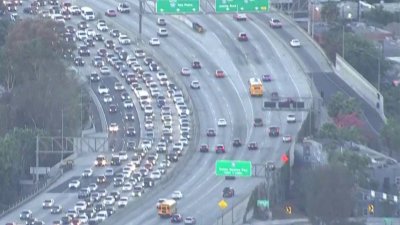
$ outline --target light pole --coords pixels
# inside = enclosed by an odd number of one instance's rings
[[[317,11],[319,11],[319,7],[314,5],[314,3],[312,3],[312,17],[311,34],[313,40],[314,38],[314,33],[315,17],[315,11],[319,12]]]

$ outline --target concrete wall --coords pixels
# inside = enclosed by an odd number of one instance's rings
[[[357,93],[361,97],[378,112],[382,119],[386,122],[386,118],[384,114],[384,99],[380,92],[368,81],[338,54],[336,54],[336,63],[335,70],[337,75]]]

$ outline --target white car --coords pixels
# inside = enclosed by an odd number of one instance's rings
[[[122,83],[118,82],[117,81],[114,85],[114,90],[119,91],[121,91],[125,89],[125,88]]]
[[[87,30],[85,31],[88,37],[92,37],[96,35],[96,31],[95,33],[94,29],[88,28],[89,29],[85,29]]]
[[[109,94],[105,94],[103,97],[104,104],[105,103],[111,103],[113,100],[112,96]]]
[[[85,214],[80,214],[78,217],[79,220],[81,224],[87,224],[88,222],[88,216]]]
[[[107,177],[114,176],[114,172],[113,168],[107,168],[105,171],[104,175]]]
[[[200,84],[198,80],[193,80],[190,85],[191,88],[194,89],[200,89]]]
[[[293,39],[290,41],[290,45],[293,47],[300,47],[301,45],[300,41],[297,39]]]
[[[109,28],[108,27],[105,23],[98,23],[97,25],[97,29],[100,31],[104,32],[108,31]]]
[[[150,173],[150,178],[155,179],[161,179],[161,172],[158,170],[156,170]]]
[[[296,118],[294,114],[291,114],[287,115],[287,123],[296,123]]]
[[[118,207],[123,208],[121,207],[125,207],[128,203],[128,197],[120,197],[120,198],[117,203]]]
[[[78,180],[72,180],[68,185],[69,188],[72,189],[78,189],[80,186],[80,181]]]
[[[75,210],[79,212],[79,211],[83,211],[86,210],[87,205],[85,201],[79,201],[75,204],[74,208]]]
[[[122,151],[118,153],[119,159],[122,161],[128,160],[128,156],[126,151]]]
[[[101,94],[108,94],[109,93],[109,89],[104,85],[99,85],[98,89],[98,93]]]
[[[157,31],[157,35],[161,37],[165,37],[168,36],[168,33],[166,28],[159,28],[158,33]]]
[[[131,100],[126,100],[123,102],[124,108],[133,108],[134,106],[133,101]]]
[[[159,166],[163,168],[168,168],[170,165],[170,161],[168,160],[163,160],[160,164]]]
[[[177,148],[182,151],[183,149],[183,143],[179,142],[175,143],[174,142],[173,148]]]
[[[111,71],[109,67],[105,66],[102,66],[100,69],[100,73],[103,75],[110,75]]]
[[[222,118],[220,118],[219,120],[218,118],[217,124],[219,127],[223,127],[227,126],[227,122],[226,119]]]
[[[77,217],[77,211],[74,209],[68,209],[66,215],[69,216],[73,218]]]
[[[81,224],[87,224],[88,222],[88,216],[85,214],[80,214],[78,217],[79,220]]]
[[[152,142],[151,141],[146,139],[147,140],[143,140],[141,144],[141,147],[145,149],[151,149],[152,147]]]
[[[81,10],[79,6],[73,5],[70,7],[69,6],[68,12],[69,10],[71,14],[76,15],[81,13]]]
[[[109,131],[112,132],[117,132],[119,129],[119,127],[117,123],[111,123],[109,126]]]
[[[110,195],[106,196],[104,200],[104,204],[109,206],[110,205],[114,205],[115,201],[114,197]]]
[[[149,45],[154,46],[160,46],[160,40],[157,38],[151,38],[149,42]]]
[[[101,222],[107,219],[108,214],[107,211],[101,211],[96,213],[97,222]]]
[[[189,141],[187,140],[189,139],[184,138],[180,138],[179,142],[183,144],[185,146],[187,146]]]
[[[122,191],[126,192],[131,191],[132,191],[133,186],[132,185],[131,183],[124,183],[122,187]]]
[[[88,39],[88,36],[86,32],[82,30],[80,30],[76,32],[76,37],[78,40],[83,41],[83,40]]]
[[[90,167],[89,169],[85,169],[82,173],[82,177],[91,177],[93,175],[93,171]]]
[[[178,199],[182,199],[183,197],[183,193],[182,195],[181,191],[174,191],[171,196],[171,198],[177,200]]]
[[[118,38],[119,43],[122,45],[127,45],[131,44],[131,40],[129,39],[127,35],[121,34],[120,35]]]
[[[145,121],[145,128],[146,130],[150,130],[154,128],[154,125],[152,121]]]

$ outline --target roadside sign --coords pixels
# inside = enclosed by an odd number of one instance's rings
[[[217,13],[236,12],[268,12],[269,10],[269,0],[215,0],[215,9]]]
[[[267,199],[263,200],[257,200],[257,206],[260,207],[269,208],[269,200],[265,200]]]
[[[163,14],[179,14],[198,13],[200,8],[200,4],[199,1],[201,0],[156,0],[156,13]]]
[[[217,160],[216,163],[216,175],[219,176],[229,176],[244,177],[248,177],[252,176],[252,166],[251,161],[242,161],[222,160]]]
[[[384,221],[385,225],[392,225],[392,219],[390,218],[384,218]]]
[[[218,202],[218,206],[222,209],[224,209],[228,207],[228,203],[224,200],[222,200]]]
[[[290,205],[286,205],[285,207],[285,211],[287,215],[291,215],[292,213],[292,207]]]

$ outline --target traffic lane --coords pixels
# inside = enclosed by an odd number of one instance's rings
[[[203,34],[199,34],[190,29],[186,26],[184,26],[181,31],[183,36],[186,33],[194,33],[193,38],[188,39],[189,46],[198,47],[201,51],[197,55],[207,60],[203,62],[205,68],[212,68],[208,75],[209,80],[206,82],[211,82],[222,91],[221,96],[225,96],[225,101],[229,103],[232,112],[237,113],[235,118],[240,117],[240,120],[235,120],[237,128],[235,126],[234,128],[232,137],[245,135],[245,139],[247,139],[251,133],[251,127],[247,125],[252,120],[253,110],[248,93],[248,87],[240,81],[240,77],[241,71],[237,68],[242,67],[231,58],[229,54],[224,48],[225,47],[220,39],[214,34],[210,32],[207,32]],[[227,77],[219,79],[215,77],[215,69],[222,69],[225,73]],[[241,130],[242,133],[237,133],[237,130]],[[185,24],[178,21],[181,26]],[[207,43],[207,47],[205,47],[205,43]],[[212,61],[206,59],[214,59]]]
[[[269,45],[265,42],[261,43],[266,46],[261,48],[273,49],[275,57],[281,59],[277,62],[272,59],[271,64],[274,65],[278,65],[282,70],[286,76],[282,77],[273,75],[273,82],[276,79],[283,79],[277,81],[285,84],[290,83],[290,86],[286,85],[283,86],[284,92],[289,94],[283,97],[293,97],[308,98],[312,96],[310,88],[310,84],[306,73],[301,65],[302,61],[301,62],[302,58],[298,59],[298,58],[293,57],[294,52],[302,49],[295,49],[290,46],[288,42],[285,42],[278,38],[274,29],[271,29],[265,25],[265,22],[257,17],[252,17],[251,23],[268,41]],[[262,29],[263,27],[267,27],[266,29]]]
[[[29,201],[17,208],[13,211],[0,219],[0,223],[5,224],[14,221],[19,222],[19,213],[24,210],[32,210],[33,216],[46,221],[52,222],[51,219],[53,218],[48,211],[42,209],[42,202],[46,199],[54,198],[56,204],[60,204],[64,206],[64,208],[68,208],[73,206],[77,197],[65,197],[68,196],[73,196],[75,195],[63,192],[57,193],[51,193],[48,191],[69,180],[73,177],[80,176],[83,170],[87,168],[92,166],[93,161],[96,157],[94,153],[81,153],[75,160],[75,165],[73,169],[63,174],[55,183],[48,187],[48,189]]]
[[[176,72],[178,69],[177,67]],[[191,61],[187,62],[190,63],[190,62]],[[180,56],[179,58],[181,58]],[[161,46],[160,45],[160,47],[161,47]],[[187,84],[188,86],[188,83]]]
[[[264,29],[262,27],[250,20],[245,22],[234,21],[234,23],[230,22],[233,18],[225,16],[219,20],[230,30],[235,33],[244,32],[249,36],[249,42],[240,42],[238,45],[242,47],[246,53],[252,53],[247,55],[251,62],[256,62],[252,64],[254,73],[246,73],[243,77],[247,80],[251,77],[256,77],[261,78],[261,74],[271,74],[275,82],[265,83],[265,97],[269,98],[271,92],[276,91],[279,93],[284,93],[285,96],[290,97],[297,97],[300,95],[299,90],[290,73],[286,68],[290,66],[289,59],[285,58],[280,60],[275,60],[280,57],[276,54],[278,51],[277,46],[273,46],[271,41],[268,36],[264,33]]]
[[[311,79],[313,80],[316,87],[320,92],[324,92],[324,98],[328,99],[332,96],[339,91],[340,92],[344,92],[350,96],[354,97],[360,102],[366,121],[366,126],[370,131],[367,132],[373,136],[377,136],[384,124],[381,118],[375,109],[371,109],[371,106],[344,82],[335,75],[336,74],[331,73],[321,72],[328,69],[324,66],[324,62],[317,62],[314,56],[322,54],[320,53],[315,53],[319,50],[310,43],[308,45],[297,49],[298,54],[301,59],[303,59],[308,68],[309,71],[322,71],[320,72],[314,72]],[[289,39],[292,37],[285,27],[282,29],[277,29],[277,34],[285,36],[284,40],[285,39]],[[295,31],[300,32],[293,28],[289,31]],[[309,53],[313,49],[313,54]],[[308,38],[304,38],[305,40]]]

